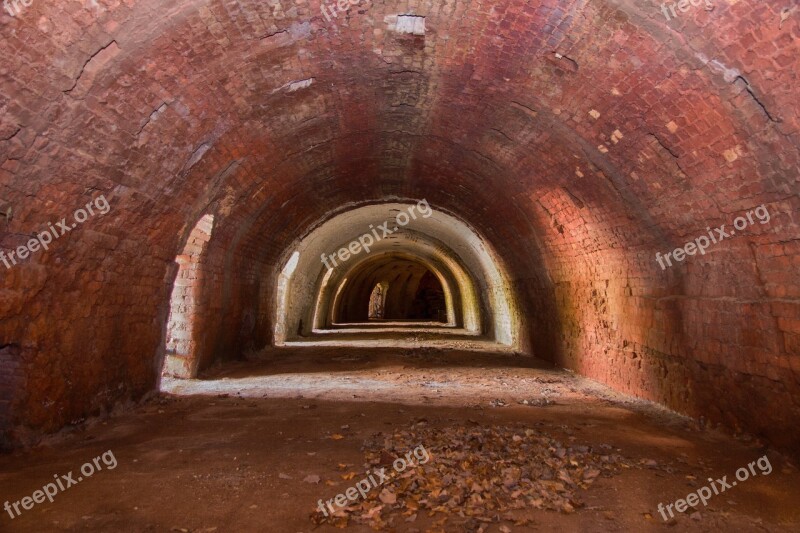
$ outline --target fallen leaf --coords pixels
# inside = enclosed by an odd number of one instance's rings
[[[387,489],[383,489],[380,494],[379,499],[385,504],[394,504],[397,502],[397,498],[395,494],[391,492]]]

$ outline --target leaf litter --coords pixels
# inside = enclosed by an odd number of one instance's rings
[[[570,514],[583,507],[581,492],[587,490],[599,478],[613,476],[628,468],[643,468],[640,464],[611,452],[610,448],[566,445],[543,431],[520,425],[507,425],[431,428],[423,418],[409,430],[374,434],[364,442],[365,471],[383,467],[389,475],[387,481],[363,498],[358,498],[329,516],[317,511],[311,514],[311,521],[318,525],[326,523],[341,528],[354,524],[367,525],[378,531],[414,523],[424,512],[435,521],[433,531],[441,531],[445,526],[471,532],[483,531],[490,523],[510,522],[517,526],[532,524],[531,509]],[[420,445],[425,447],[431,459],[424,464],[415,464],[402,472],[395,471],[391,463]]]

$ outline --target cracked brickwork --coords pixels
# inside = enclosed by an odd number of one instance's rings
[[[786,446],[800,446],[796,421],[800,415],[800,197],[800,106],[797,102],[799,14],[780,15],[791,2],[721,1],[713,11],[695,10],[667,23],[655,2],[554,0],[475,2],[368,2],[327,23],[317,2],[99,1],[90,5],[37,1],[16,18],[0,17],[0,110],[0,198],[15,210],[0,243],[9,250],[102,191],[112,208],[12,270],[0,272],[0,343],[25,346],[27,386],[16,417],[30,428],[49,431],[155,387],[178,257],[200,216],[213,213],[216,227],[208,244],[202,297],[205,335],[203,362],[269,345],[277,264],[295,238],[337,206],[392,197],[422,199],[467,221],[496,249],[513,278],[534,354],[673,409],[762,436]],[[772,220],[664,272],[653,258],[763,203]],[[399,13],[425,17],[424,34],[398,33],[389,26]]]

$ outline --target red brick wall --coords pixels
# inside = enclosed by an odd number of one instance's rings
[[[13,433],[14,427],[19,421],[14,419],[14,413],[24,385],[24,377],[22,369],[21,352],[19,346],[11,345],[0,346],[0,452],[12,446],[16,439]]]
[[[506,261],[524,306],[534,352],[625,391],[790,445],[798,445],[800,350],[800,231],[797,220],[800,165],[800,108],[796,98],[799,28],[797,10],[782,17],[779,3],[746,0],[688,13],[668,23],[656,3],[500,0],[489,5],[458,1],[445,10],[439,2],[369,4],[333,26],[320,15],[318,3],[212,2],[144,0],[89,9],[75,3],[35,2],[16,20],[3,15],[0,78],[0,197],[15,213],[0,239],[6,249],[103,192],[113,208],[10,271],[0,266],[0,343],[25,346],[25,389],[16,418],[32,428],[48,431],[154,388],[159,369],[177,257],[198,217],[207,211],[217,217],[203,285],[203,363],[269,344],[274,267],[294,238],[332,208],[352,202],[396,197],[427,200],[471,223]],[[653,258],[762,203],[774,219],[664,272]],[[386,16],[409,11],[426,17],[426,36],[399,35],[383,22]],[[311,85],[289,93],[291,83],[311,79]]]

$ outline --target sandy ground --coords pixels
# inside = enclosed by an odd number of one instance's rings
[[[36,449],[0,457],[0,503],[18,501],[70,471],[77,482],[82,465],[110,450],[118,465],[113,469],[99,460],[100,470],[47,500],[11,519],[7,512],[0,513],[0,531],[239,532],[284,532],[337,531],[331,524],[316,525],[310,520],[319,499],[329,500],[359,479],[343,480],[342,465],[358,470],[365,463],[364,443],[377,434],[412,430],[420,421],[443,432],[472,427],[491,428],[513,424],[530,427],[568,445],[613,452],[633,466],[612,477],[602,476],[580,494],[584,505],[571,513],[530,509],[530,523],[521,527],[507,521],[484,524],[484,531],[796,531],[800,530],[800,474],[786,459],[755,444],[698,428],[694,423],[644,402],[618,395],[603,386],[526,358],[435,350],[403,350],[286,349],[269,358],[217,367],[201,380],[163,382],[164,394],[133,410],[104,421],[95,421],[47,442]],[[773,469],[769,475],[758,474],[710,499],[709,503],[665,523],[656,509],[659,503],[669,504],[706,484],[709,477],[734,479],[734,472],[767,453]],[[422,512],[413,523],[396,520],[388,531],[464,531],[464,527],[442,522],[442,514],[430,517]],[[372,531],[366,525],[350,524],[348,531]]]

